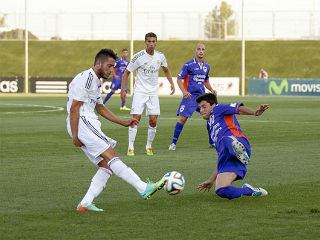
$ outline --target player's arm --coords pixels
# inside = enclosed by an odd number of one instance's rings
[[[119,80],[119,77],[116,73],[118,69],[118,66],[114,68],[113,75],[116,79],[117,80]]]
[[[213,89],[209,81],[210,80],[208,80],[204,82],[204,86],[211,92],[216,95],[217,95],[217,94],[216,90]]]
[[[254,110],[250,108],[244,106],[240,106],[239,109],[239,114],[242,115],[251,115],[258,116],[262,115],[264,111],[265,111],[269,108],[269,104],[261,104],[257,110]]]
[[[78,138],[78,128],[80,115],[79,113],[81,105],[82,107],[83,102],[75,100],[74,99],[70,108],[70,123],[72,135],[73,144],[78,147],[82,146],[83,144]]]
[[[211,175],[207,180],[202,183],[198,185],[197,189],[198,191],[202,191],[203,190],[204,192],[208,191],[209,193],[209,191],[213,185],[213,184],[217,177],[217,168],[215,168],[215,169]]]
[[[165,75],[169,82],[171,86],[171,91],[170,95],[173,95],[175,92],[175,87],[173,82],[171,73],[168,67],[162,66],[163,72],[164,70]]]
[[[184,98],[187,99],[187,98],[191,98],[191,94],[186,90],[185,89],[181,78],[178,77],[177,79],[177,83],[182,93]]]
[[[126,86],[128,78],[129,74],[130,76],[130,71],[126,69],[123,74],[122,78],[121,89],[121,97],[122,101],[125,101],[126,93]]]
[[[134,118],[130,118],[129,120],[125,121],[123,120],[113,113],[107,108],[102,104],[96,104],[95,110],[103,117],[113,122],[126,127],[130,126],[134,127],[132,126],[138,125],[139,121],[138,120]]]

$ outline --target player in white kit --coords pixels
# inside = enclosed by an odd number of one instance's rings
[[[76,209],[80,211],[104,211],[98,208],[93,204],[93,200],[100,194],[105,187],[110,176],[114,174],[133,186],[140,194],[143,199],[147,199],[159,189],[163,187],[165,180],[163,179],[155,183],[149,183],[143,182],[135,172],[124,164],[113,149],[116,145],[116,141],[110,138],[103,133],[101,129],[101,123],[94,111],[96,110],[101,116],[111,121],[124,126],[135,126],[139,123],[137,119],[131,118],[126,121],[122,120],[103,105],[100,89],[101,87],[101,82],[100,78],[108,78],[113,69],[117,55],[110,49],[101,49],[95,57],[94,67],[79,73],[73,80],[69,90],[67,108],[68,113],[67,122],[67,128],[68,132],[72,138],[74,146],[81,148],[90,160],[93,163],[100,168],[93,177],[89,188],[86,194]]]
[[[172,76],[168,67],[166,59],[164,54],[155,50],[157,42],[157,35],[151,32],[145,35],[145,39],[146,49],[142,50],[134,55],[127,67],[123,75],[121,90],[121,97],[124,101],[126,94],[125,88],[128,77],[131,72],[136,71],[136,76],[133,94],[131,112],[134,118],[140,121],[144,108],[146,108],[146,115],[149,116],[149,123],[146,150],[147,155],[153,155],[152,144],[156,134],[157,123],[157,119],[160,114],[160,108],[158,94],[159,83],[158,81],[159,69],[162,68],[167,78],[171,85],[171,95],[174,94],[175,90],[174,84],[172,80]],[[134,156],[134,143],[138,126],[129,126],[129,143],[127,155],[130,156]]]

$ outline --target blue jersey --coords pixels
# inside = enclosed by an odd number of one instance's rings
[[[117,59],[115,65],[114,64],[114,69],[116,73],[117,76],[119,76],[119,79],[121,82],[123,74],[126,69],[126,68],[128,64],[128,59],[123,60],[121,56],[120,58]],[[113,75],[112,80],[116,80],[116,79]]]
[[[240,103],[234,103],[230,104],[219,104],[215,105],[211,113],[210,119],[207,122],[209,136],[214,144],[218,153],[222,151],[223,147],[220,143],[223,137],[230,136],[240,137],[247,140],[247,138],[242,131],[239,124],[235,114],[239,114],[239,108],[244,104]]]
[[[196,58],[195,58],[185,63],[180,72],[178,75],[178,79],[184,79],[183,85],[184,85],[185,90],[192,94],[193,95],[198,96],[205,93],[204,84],[204,82],[209,80],[210,65],[204,61],[203,61],[202,65],[197,62]]]

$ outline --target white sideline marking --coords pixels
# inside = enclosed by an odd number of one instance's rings
[[[12,103],[6,104],[0,103],[0,105],[7,105],[12,106],[10,105],[17,106],[24,106],[39,107],[52,108],[49,110],[45,110],[33,111],[17,112],[2,112],[2,114],[12,114],[29,113],[33,113],[46,112],[50,112],[61,111],[65,109],[62,107],[53,106],[43,105],[26,104],[10,104]]]
[[[278,120],[248,120],[242,119],[240,120],[238,119],[239,122],[254,122],[271,123],[296,123],[303,124],[319,124],[319,122],[312,122],[300,121],[296,121]],[[178,115],[176,118],[172,117],[163,117],[159,116],[158,119],[159,120],[174,120],[178,121]],[[204,121],[203,119],[197,118],[189,118],[188,121]],[[122,116],[118,116],[125,119],[131,117],[131,115],[126,116],[124,115]],[[144,116],[140,117],[143,119],[147,118],[149,117]]]

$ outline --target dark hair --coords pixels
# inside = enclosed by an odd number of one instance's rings
[[[157,35],[155,33],[151,32],[150,32],[146,34],[145,37],[145,41],[146,41],[148,37],[153,37],[157,39]]]
[[[127,51],[129,50],[125,48],[121,50],[123,51],[121,52]]]
[[[212,107],[213,104],[217,104],[218,103],[216,95],[212,93],[208,93],[201,95],[196,98],[196,102],[199,104],[201,101],[205,101],[209,103]]]
[[[97,54],[95,58],[94,65],[96,65],[96,63],[99,59],[102,63],[105,62],[110,57],[114,59],[115,61],[118,58],[116,54],[112,49],[110,49],[104,48],[106,49],[101,49]]]

